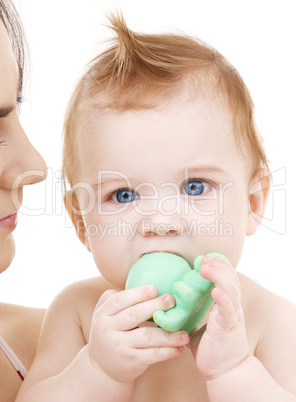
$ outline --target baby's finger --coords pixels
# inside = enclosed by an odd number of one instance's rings
[[[141,327],[143,328],[138,328],[131,332],[130,332],[128,341],[131,347],[137,348],[164,347],[179,347],[187,345],[189,342],[189,336],[187,332],[183,331],[173,332],[169,332],[164,330],[160,328],[150,327]]]
[[[216,303],[214,310],[216,309],[215,320],[219,327],[225,330],[229,330],[232,326],[236,324],[237,319],[233,304],[229,298],[220,288],[217,287],[212,290],[212,295]]]
[[[137,352],[137,356],[138,356],[140,360],[145,362],[145,364],[149,366],[158,362],[164,361],[178,356],[183,352],[184,348],[183,346],[179,347],[162,347],[148,348],[138,349]]]
[[[120,292],[116,292],[116,294],[111,295],[105,303],[101,305],[100,312],[108,316],[113,316],[121,311],[134,305],[156,297],[157,295],[157,291],[156,287],[152,285],[148,285],[126,290]]]
[[[210,262],[206,262],[200,266],[200,271],[201,275],[205,278],[211,281],[225,293],[229,297],[232,302],[235,309],[239,309],[241,305],[241,296],[240,285],[238,279],[239,278],[235,279],[236,275],[234,269],[227,263],[223,261],[214,261]]]
[[[175,305],[175,301],[173,296],[169,294],[166,294],[150,300],[144,301],[140,303],[134,305],[118,313],[116,317],[116,325],[117,329],[124,330],[129,330],[137,327],[144,322],[150,319],[155,311],[160,310],[166,311],[171,308]]]
[[[202,260],[202,263],[205,264],[215,267],[223,267],[226,271],[229,276],[229,278],[234,284],[235,285],[240,288],[240,282],[237,275],[235,270],[231,265],[230,263],[225,261],[221,257],[217,256],[213,258],[209,256],[205,256]]]

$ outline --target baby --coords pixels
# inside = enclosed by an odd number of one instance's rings
[[[170,34],[151,35],[139,34],[129,30],[121,16],[111,16],[110,20],[117,37],[109,49],[92,61],[76,88],[68,108],[65,125],[63,170],[65,179],[72,185],[65,197],[66,206],[80,239],[93,256],[101,276],[71,285],[54,300],[47,313],[36,358],[16,401],[105,401],[163,402],[184,401],[253,401],[296,401],[296,309],[294,305],[266,290],[247,277],[235,271],[242,253],[245,237],[254,234],[260,222],[258,217],[263,216],[268,195],[270,174],[266,157],[254,122],[252,101],[246,86],[238,73],[221,54],[201,41],[186,36]],[[157,296],[157,289],[151,285],[124,290],[130,267],[146,253],[169,252],[185,258],[192,268],[196,256],[217,252],[227,257],[230,263],[219,257],[203,257],[200,268],[200,275],[216,284],[211,294],[215,302],[201,325],[189,334],[185,331],[169,332],[148,321],[156,310],[169,310],[175,303],[172,295]]]

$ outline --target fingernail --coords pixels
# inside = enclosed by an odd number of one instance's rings
[[[149,296],[152,297],[156,297],[157,295],[157,290],[155,286],[149,286],[147,290]]]
[[[175,301],[172,295],[169,294],[165,296],[164,299],[165,304],[171,307],[173,307],[175,305]]]
[[[187,333],[183,333],[181,336],[181,341],[188,342],[189,341],[189,337]]]

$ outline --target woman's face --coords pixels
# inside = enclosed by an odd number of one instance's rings
[[[18,96],[18,91],[19,77],[17,64],[7,32],[1,20],[0,21],[0,273],[4,271],[10,264],[13,258],[15,250],[14,242],[12,233],[16,226],[17,217],[17,213],[22,201],[22,194],[23,186],[36,183],[45,179],[46,175],[46,167],[45,162],[29,141],[19,122],[16,109]]]

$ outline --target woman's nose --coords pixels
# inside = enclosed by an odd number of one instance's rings
[[[16,166],[14,177],[12,184],[12,188],[17,188],[38,183],[46,179],[47,173],[47,168],[45,162],[37,150],[31,145],[27,150],[26,156],[22,159],[21,163]]]
[[[20,124],[18,121],[14,121],[11,128],[13,134],[8,142],[7,147],[0,160],[0,187],[13,189],[37,183],[42,181],[46,178],[47,172],[46,164],[42,157],[30,142]]]

